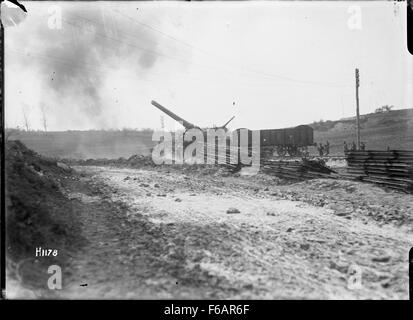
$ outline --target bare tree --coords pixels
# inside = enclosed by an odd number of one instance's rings
[[[389,106],[390,105],[385,105],[384,107],[383,105],[383,108],[386,112],[390,112],[392,108],[393,108],[395,107],[391,105]]]
[[[26,129],[26,131],[29,131],[29,126],[28,119],[27,115],[25,111],[25,110],[24,106],[22,110],[23,111],[24,121]]]
[[[375,113],[391,112],[390,111],[395,107],[392,105],[385,105],[379,108],[375,109]]]
[[[41,105],[42,119],[44,130],[46,133],[47,131],[47,122],[46,113],[46,109],[44,105]]]

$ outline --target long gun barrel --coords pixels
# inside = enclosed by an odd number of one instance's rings
[[[231,118],[231,119],[226,122],[222,127],[222,128],[226,129],[226,126],[236,117],[234,116],[232,117]]]
[[[150,103],[166,114],[175,120],[179,122],[187,129],[191,129],[196,127],[195,125],[185,120],[174,113],[153,100]]]

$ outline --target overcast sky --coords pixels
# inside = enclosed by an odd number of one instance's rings
[[[360,68],[360,108],[362,114],[372,112],[378,107],[387,104],[400,108],[412,108],[412,76],[413,60],[406,48],[405,4],[389,2],[251,2],[220,3],[154,2],[116,2],[112,3],[56,2],[23,2],[29,13],[21,22],[6,29],[5,75],[6,79],[6,125],[10,127],[24,126],[23,109],[33,130],[42,128],[41,107],[45,110],[49,130],[116,128],[160,128],[162,113],[150,104],[151,100],[157,101],[192,123],[202,126],[221,125],[234,115],[230,128],[246,127],[251,129],[288,127],[320,120],[332,120],[355,115],[355,67]],[[164,116],[165,128],[174,128],[175,122]],[[55,4],[61,7],[61,28],[54,18],[59,16]],[[361,8],[361,23],[358,9],[350,6],[355,4]]]

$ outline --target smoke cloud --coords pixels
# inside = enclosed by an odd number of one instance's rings
[[[114,107],[113,102],[105,100],[104,84],[113,72],[121,67],[125,68],[125,62],[130,63],[130,68],[137,76],[141,76],[156,65],[159,56],[156,51],[160,40],[157,34],[147,28],[141,27],[126,17],[109,9],[104,5],[72,3],[60,3],[62,20],[60,29],[51,29],[47,22],[50,13],[38,21],[30,32],[30,36],[20,40],[20,47],[30,48],[27,55],[19,58],[24,64],[37,68],[42,90],[41,105],[47,105],[51,111],[49,115],[57,127],[76,126],[75,122],[91,123],[89,127],[102,128],[112,128],[116,127],[115,119],[109,119],[104,111]],[[150,18],[147,14],[145,18],[138,16],[142,22]],[[130,13],[126,12],[127,16],[134,17],[135,12]]]

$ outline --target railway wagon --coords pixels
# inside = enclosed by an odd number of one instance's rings
[[[302,147],[306,146],[313,145],[313,130],[310,126],[306,125],[301,125],[293,128],[279,129],[268,129],[260,130],[261,146],[291,146]]]
[[[314,145],[314,137],[313,128],[307,125],[301,125],[293,128],[275,129],[266,129],[260,130],[260,145],[262,157],[271,156],[276,151],[279,156],[284,156],[287,154],[291,156],[300,156],[306,153],[308,146]],[[248,129],[249,133],[249,144],[251,141],[251,137],[252,131]]]

